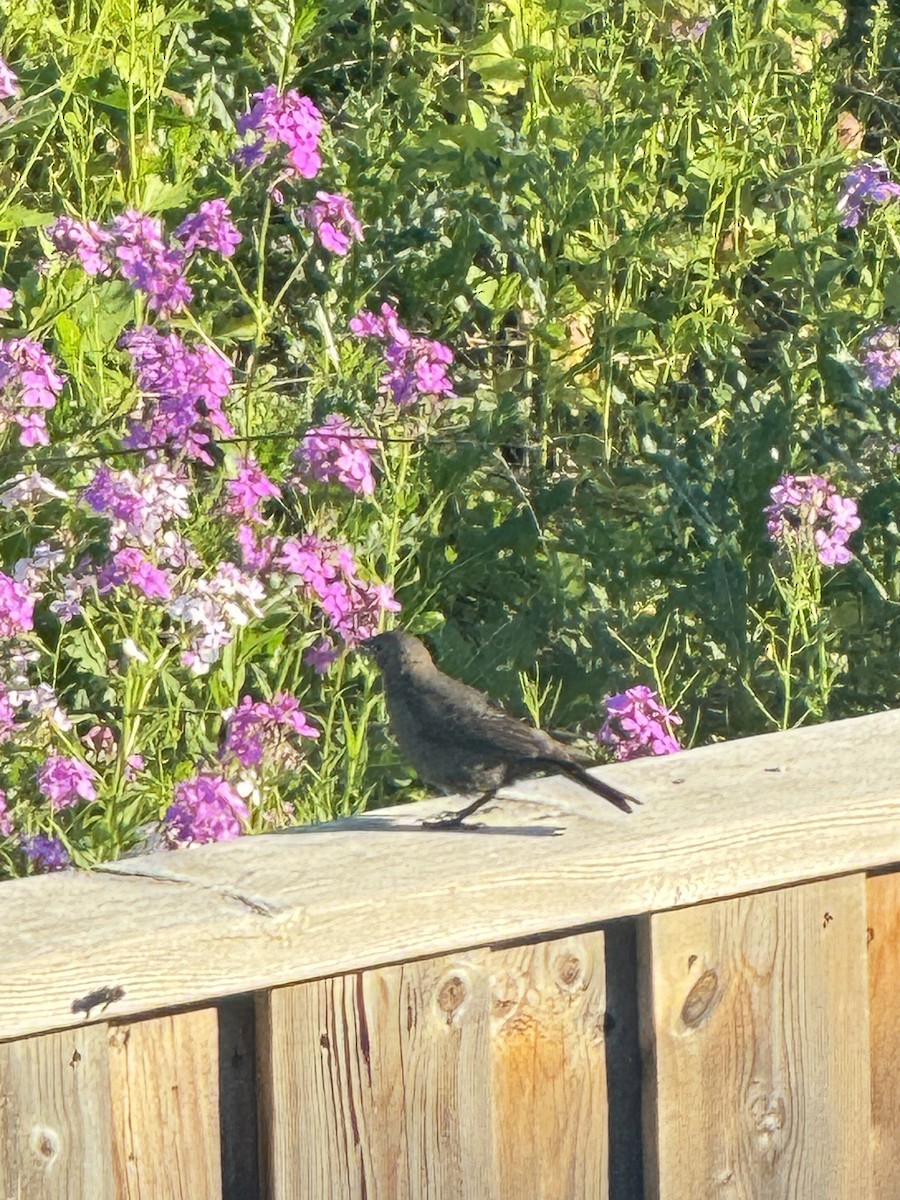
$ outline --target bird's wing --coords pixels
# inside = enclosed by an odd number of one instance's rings
[[[485,761],[497,758],[498,750],[503,757],[511,755],[526,758],[550,753],[568,757],[568,750],[545,733],[525,724],[502,710],[480,691],[436,671],[433,676],[420,681],[416,694],[416,721],[421,737],[441,744],[449,738],[465,737],[468,750],[476,756],[483,745]]]

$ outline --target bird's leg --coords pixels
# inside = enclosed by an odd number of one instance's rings
[[[451,828],[460,826],[464,820],[490,801],[495,795],[499,788],[492,788],[485,792],[468,805],[459,811],[444,813],[435,818],[423,822],[423,826],[427,828]]]

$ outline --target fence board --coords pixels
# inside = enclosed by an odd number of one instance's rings
[[[608,1120],[604,1034],[606,1007],[604,936],[600,931],[492,952],[490,959],[493,1010],[491,1044],[492,1109],[497,1193],[501,1200],[605,1200],[608,1196]]]
[[[25,1200],[112,1200],[115,1190],[109,1154],[110,1106],[106,1029],[102,1024],[0,1045],[0,1196]]]
[[[648,1106],[648,1195],[664,1200],[843,1200],[869,1197],[869,1060],[867,1010],[865,880],[854,876],[650,916],[644,995],[645,1036],[654,1053],[645,1100]]]
[[[871,877],[867,882],[869,959],[870,1037],[871,1056],[873,1200],[896,1200],[900,1193],[900,872]]]
[[[0,927],[4,932],[0,1018],[0,1040],[72,1025],[83,1019],[71,1006],[104,986],[117,994],[105,1015],[95,1008],[90,1019],[110,1019],[419,958],[434,958],[469,946],[515,941],[608,920],[900,862],[900,781],[894,748],[900,740],[900,711],[610,766],[602,774],[646,801],[629,817],[570,782],[556,778],[520,784],[486,816],[484,830],[420,831],[415,821],[447,804],[446,798],[321,828],[129,859],[94,872],[63,873],[5,883],[0,888]]]
[[[218,1108],[218,1042],[216,1009],[207,1009],[157,1017],[109,1028],[109,1062],[112,1098],[113,1158],[116,1180],[116,1200],[220,1200],[222,1192]]]
[[[259,1038],[267,1180],[266,1193],[279,1200],[339,1194],[348,1200],[564,1200],[603,1200],[606,1196],[607,1142],[603,1027],[605,989],[602,933],[419,962],[276,990],[260,1002]]]

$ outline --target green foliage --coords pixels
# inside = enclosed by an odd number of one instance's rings
[[[219,344],[243,372],[229,415],[266,470],[280,479],[297,438],[285,437],[336,410],[362,421],[382,442],[382,475],[372,502],[343,502],[322,491],[287,496],[275,518],[280,533],[337,530],[399,594],[406,627],[427,633],[444,668],[558,727],[599,728],[605,696],[643,681],[684,715],[684,740],[703,743],[897,704],[900,603],[896,399],[866,387],[856,361],[862,337],[879,323],[900,321],[900,207],[884,205],[856,230],[840,230],[834,199],[858,153],[837,140],[837,114],[850,111],[866,131],[865,149],[895,165],[898,30],[881,5],[861,52],[841,43],[843,6],[831,0],[775,0],[723,10],[698,41],[673,35],[673,23],[703,15],[688,5],[640,2],[341,3],[10,0],[0,50],[20,74],[25,95],[0,129],[0,272],[16,293],[29,335],[51,340],[72,386],[56,412],[68,436],[57,477],[82,483],[92,451],[134,402],[130,378],[115,339],[142,311],[124,283],[87,281],[77,268],[41,282],[42,228],[58,213],[103,221],[132,206],[175,223],[202,200],[225,195],[246,237],[231,264],[196,279],[197,303],[172,328]],[[148,756],[147,771],[125,805],[86,808],[103,832],[75,829],[86,861],[125,850],[170,801],[172,784],[214,753],[223,712],[243,695],[295,691],[323,728],[297,779],[274,784],[268,820],[323,818],[409,793],[410,777],[379,730],[384,716],[370,670],[349,654],[321,681],[301,661],[320,629],[275,606],[242,633],[200,690],[186,691],[160,629],[135,612],[120,632],[156,650],[110,683],[111,645],[85,628],[67,635],[55,687],[87,711],[122,704],[123,740]],[[349,194],[366,228],[365,246],[340,263],[317,254],[290,213],[231,165],[236,120],[252,92],[274,82],[311,96],[328,119],[324,188]],[[379,364],[346,330],[349,317],[390,298],[408,327],[453,345],[458,397],[434,415],[390,413],[375,405]],[[834,571],[773,551],[762,514],[779,474],[824,472],[861,507],[854,562]],[[211,483],[190,535],[212,555],[218,493]],[[47,534],[2,526],[4,569]]]

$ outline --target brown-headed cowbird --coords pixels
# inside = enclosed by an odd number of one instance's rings
[[[564,774],[626,812],[631,812],[630,803],[637,801],[587,773],[572,750],[539,729],[533,728],[503,712],[479,691],[439,671],[421,640],[401,630],[379,634],[362,644],[361,649],[372,657],[382,672],[391,730],[402,752],[423,780],[445,791],[465,794],[480,793],[477,799],[458,812],[438,819],[437,825],[456,826],[490,800],[499,789],[525,777],[553,771]]]

